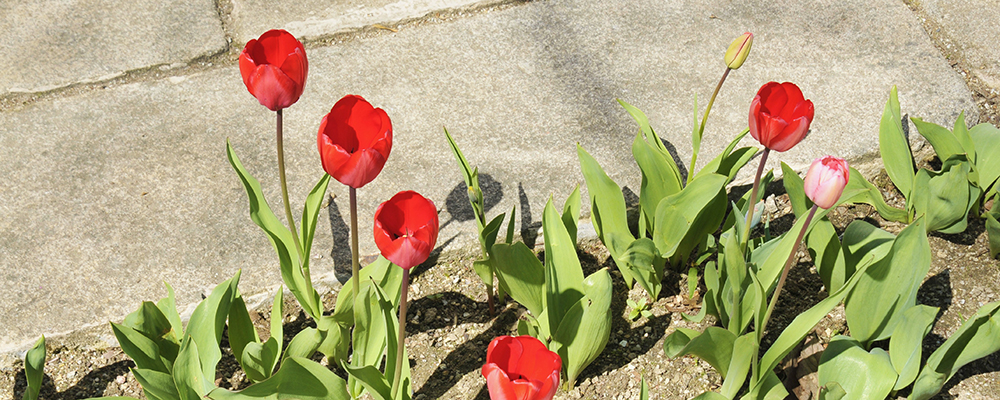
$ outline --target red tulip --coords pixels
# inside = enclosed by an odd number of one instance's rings
[[[261,35],[259,39],[251,39],[246,45],[239,58],[240,71],[245,85],[250,93],[263,105],[273,111],[281,110],[295,103],[302,94],[308,70],[308,63],[303,45],[285,30],[271,30]]]
[[[319,128],[318,145],[324,170],[343,184],[359,189],[374,179],[381,171],[391,150],[392,142],[392,130],[391,121],[383,109],[375,108],[362,97],[354,95],[347,95],[336,103],[331,110],[323,119]]]
[[[502,336],[496,338],[489,344],[485,364],[482,368],[482,374],[486,380],[491,400],[548,400],[552,399],[558,387],[562,362],[557,354],[548,350],[542,342],[532,336]]]
[[[761,87],[751,104],[749,116],[749,128],[751,135],[761,143],[766,148],[780,152],[787,151],[798,143],[805,137],[814,115],[814,110],[812,102],[804,99],[802,92],[795,84],[788,82],[783,83],[769,82]]]
[[[414,191],[403,191],[396,194],[389,200],[381,204],[375,212],[374,221],[374,238],[377,246],[384,257],[393,263],[405,269],[418,265],[426,260],[436,244],[439,228],[439,222],[436,207],[432,202]]]
[[[838,201],[849,179],[849,170],[847,162],[843,159],[831,156],[825,156],[814,160],[806,174],[804,181],[804,193],[820,208],[829,209]]]

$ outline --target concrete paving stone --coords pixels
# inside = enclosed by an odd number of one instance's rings
[[[693,97],[706,101],[723,70],[722,54],[731,40],[747,29],[757,34],[748,63],[731,75],[713,110],[702,148],[705,163],[746,126],[749,103],[759,86],[770,80],[797,82],[817,107],[811,135],[792,150],[770,157],[798,168],[829,152],[855,160],[877,150],[877,125],[891,85],[898,85],[904,113],[949,125],[961,110],[974,110],[969,91],[927,39],[911,11],[894,0],[854,0],[775,3],[766,1],[548,0],[439,24],[429,24],[309,50],[310,74],[302,99],[284,112],[290,194],[296,210],[322,171],[314,142],[320,119],[343,94],[359,94],[386,110],[394,125],[393,152],[380,176],[359,191],[362,254],[375,254],[370,222],[376,206],[399,190],[415,189],[434,201],[441,210],[440,246],[446,250],[475,246],[474,230],[462,180],[441,129],[447,127],[483,177],[490,217],[518,205],[517,229],[533,243],[546,200],[552,196],[559,206],[576,185],[583,185],[574,144],[584,146],[618,183],[638,193],[639,174],[629,150],[637,127],[614,99],[622,98],[645,111],[659,134],[685,160],[689,160]],[[27,347],[38,335],[121,318],[141,301],[160,298],[164,280],[175,286],[182,309],[199,299],[203,289],[243,269],[242,292],[253,295],[280,282],[276,258],[263,233],[249,220],[244,189],[226,161],[223,144],[228,137],[247,168],[259,179],[275,210],[281,210],[273,140],[274,117],[245,91],[235,64],[188,75],[47,98],[0,117],[0,244],[1,314],[8,320],[0,328],[0,351]],[[316,276],[349,264],[346,229],[348,194],[344,186],[334,182],[328,192],[337,198],[321,211],[313,253]]]
[[[977,0],[959,1],[937,0],[921,0],[918,4],[919,9],[937,26],[942,29],[947,38],[951,39],[967,62],[972,72],[986,84],[996,90],[992,95],[1000,95],[1000,47],[997,42],[1000,37],[1000,3],[994,0]]]
[[[0,57],[4,61],[0,66],[0,95],[11,92],[42,92],[76,83],[108,80],[131,70],[166,64],[183,63],[199,57],[215,54],[225,50],[227,43],[213,0],[28,0],[1,0],[0,8]]]
[[[374,0],[361,2],[346,0],[309,0],[290,2],[280,2],[272,0],[230,0],[232,10],[230,14],[231,32],[236,43],[242,45],[271,29],[284,29],[301,39],[306,40],[365,27],[375,24],[390,24],[424,16],[431,12],[452,9],[471,8],[506,2],[502,0]]]

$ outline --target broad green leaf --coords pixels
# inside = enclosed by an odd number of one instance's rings
[[[107,396],[109,397],[105,397],[89,398],[85,400],[140,400],[135,398],[126,396]]]
[[[844,280],[853,275],[860,264],[873,264],[883,259],[889,253],[896,236],[862,220],[854,220],[848,226],[843,235],[842,249],[845,257],[845,269],[843,277]],[[836,275],[832,281],[840,281],[840,275]]]
[[[122,349],[135,363],[137,368],[164,373],[168,373],[170,366],[166,365],[160,355],[158,347],[155,342],[134,329],[123,325],[111,323],[113,331]],[[172,366],[173,360],[168,360]]]
[[[300,238],[304,256],[301,260],[302,262],[300,273],[303,277],[302,282],[305,285],[303,289],[305,296],[313,303],[308,307],[322,311],[323,307],[318,292],[313,288],[309,264],[311,257],[311,249],[317,223],[318,216],[323,200],[326,195],[330,176],[324,173],[321,178],[310,192],[307,197],[303,210],[301,225],[302,232]]]
[[[325,338],[328,331],[321,331],[315,328],[308,327],[304,329],[294,336],[284,351],[283,359],[286,360],[296,357],[303,357],[301,358],[311,357],[316,351]]]
[[[576,251],[576,247],[564,225],[550,198],[545,207],[543,214],[543,228],[545,255],[545,287],[544,308],[548,313],[548,325],[553,331],[559,326],[562,319],[570,309],[583,295],[583,273]]]
[[[830,382],[825,386],[820,387],[819,400],[839,400],[844,399],[847,395],[843,388],[838,383],[834,382]]]
[[[765,375],[758,383],[752,384],[749,392],[740,399],[744,400],[784,400],[788,397],[788,393],[781,381],[773,371],[768,370],[761,372]]]
[[[185,337],[181,344],[179,352],[171,373],[179,395],[180,400],[199,400],[213,388],[216,372],[213,364],[213,368],[210,372],[210,378],[206,378],[209,374],[205,373],[202,368],[202,363],[199,357],[199,348],[196,342],[192,336],[185,335]]]
[[[829,291],[836,291],[853,273],[853,267],[848,270],[841,243],[833,226],[828,218],[821,218],[812,229],[805,239],[808,249],[821,278]]]
[[[902,230],[893,243],[889,255],[867,269],[864,275],[860,277],[857,286],[845,301],[845,315],[852,337],[867,346],[871,342],[889,337],[905,311],[916,304],[917,292],[930,267],[931,254],[923,219],[919,219]],[[844,387],[850,394],[850,388]]]
[[[240,362],[245,371],[248,368],[242,362],[244,350],[247,345],[252,343],[260,344],[260,339],[250,317],[244,301],[240,293],[238,291],[230,306],[229,315],[229,325],[227,331],[231,348],[235,359]],[[251,376],[251,379],[257,381],[261,380]],[[248,372],[248,378],[252,374]]]
[[[627,285],[631,287],[634,279],[625,265],[618,264],[619,256],[635,238],[629,230],[626,218],[626,208],[623,194],[620,187],[610,179],[594,158],[578,144],[577,151],[581,167],[587,186],[591,203],[591,216],[596,233],[614,259]]]
[[[664,198],[657,207],[653,239],[663,258],[671,258],[675,255],[684,260],[703,236],[711,233],[718,229],[722,221],[727,203],[724,188],[726,177],[715,173],[695,178],[682,192]]]
[[[239,359],[240,363],[244,370],[248,378],[255,382],[260,382],[270,377],[277,362],[280,358],[280,346],[277,340],[273,336],[263,343],[257,342],[248,343],[244,349]]]
[[[1000,255],[1000,196],[994,196],[994,202],[991,210],[986,213],[986,228],[988,235],[990,254],[991,258],[996,258],[999,253]]]
[[[270,370],[273,371],[280,359],[280,354],[284,339],[283,322],[283,302],[283,289],[281,285],[279,285],[274,298],[270,315],[270,337],[275,339],[278,346],[278,351],[273,361],[272,362]]]
[[[233,278],[227,280],[215,287],[209,296],[196,307],[188,323],[185,336],[189,336],[197,346],[200,363],[200,371],[204,371],[204,379],[210,382],[214,382],[216,373],[216,367],[222,356],[220,346],[222,335],[232,302],[236,294],[241,271],[237,271]]]
[[[209,393],[207,397],[216,400],[351,400],[346,388],[346,382],[324,366],[308,359],[296,357],[291,357],[282,362],[281,368],[270,378],[238,392],[234,392],[221,388],[216,388]]]
[[[956,121],[952,132],[957,141],[958,141],[967,155],[969,160],[976,164],[977,160],[977,151],[966,123],[963,110],[960,114]]]
[[[494,269],[491,264],[490,259],[484,260],[477,260],[473,261],[473,270],[481,280],[481,281],[489,287],[493,281]]]
[[[385,376],[389,379],[395,377],[395,368],[399,346],[403,346],[400,380],[400,384],[392,398],[396,400],[410,400],[412,394],[411,381],[411,373],[408,360],[408,353],[405,348],[405,343],[399,343],[399,339],[397,334],[392,334],[392,332],[399,332],[399,326],[397,320],[397,310],[392,303],[385,292],[378,287],[375,287],[375,292],[379,300],[379,305],[386,330],[388,333],[386,340]]]
[[[976,149],[975,168],[979,173],[979,187],[985,190],[989,189],[997,180],[1000,175],[1000,129],[988,123],[982,123],[975,126],[969,130],[969,134]]]
[[[322,313],[316,301],[316,294],[307,290],[311,285],[300,269],[301,261],[294,239],[291,233],[273,212],[267,203],[259,182],[244,168],[227,139],[227,156],[230,163],[239,176],[247,192],[249,203],[251,220],[265,231],[279,258],[282,278],[285,284],[292,292],[307,314],[317,319]]]
[[[651,144],[648,140],[660,140],[656,138],[650,139],[640,132],[633,141],[632,150],[633,156],[640,169],[642,176],[640,191],[640,207],[647,219],[647,227],[652,230],[655,225],[654,217],[656,208],[660,201],[666,197],[681,191],[682,185],[680,175],[676,172],[671,155],[660,151],[656,145]]]
[[[693,400],[729,400],[730,398],[716,392],[709,391],[703,393],[692,399]]]
[[[751,368],[752,358],[756,356],[755,351],[758,347],[753,333],[749,333],[739,337],[734,341],[733,348],[733,352],[728,369],[728,373],[719,392],[727,399],[734,399],[746,380]]]
[[[782,182],[789,199],[794,215],[799,217],[807,213],[812,205],[812,203],[805,194],[804,189],[804,181],[793,169],[783,162],[781,162],[781,167],[783,175]]]
[[[346,369],[351,378],[360,383],[375,400],[393,400],[391,385],[392,383],[387,381],[387,378],[375,367],[371,365],[359,366],[347,365]]]
[[[953,133],[946,128],[933,123],[923,121],[922,119],[913,117],[911,120],[914,124],[921,135],[926,138],[933,147],[939,159],[943,161],[948,159],[955,155],[961,154],[965,154],[966,152],[962,145]]]
[[[174,379],[171,374],[164,372],[139,368],[131,369],[136,379],[140,384],[147,399],[152,400],[176,400],[181,397],[175,385]]]
[[[165,317],[169,322],[174,332],[179,336],[183,331],[183,326],[179,315],[176,306],[174,290],[168,283],[164,282],[168,293],[167,297],[164,298],[157,302],[157,306]],[[176,339],[179,345],[179,337]]]
[[[796,316],[793,320],[782,332],[761,358],[760,363],[760,372],[772,371],[777,365],[784,358],[798,345],[820,320],[824,318],[833,308],[837,306],[856,285],[869,266],[864,264],[845,285],[825,299],[821,301],[814,306]]]
[[[739,335],[746,321],[750,320],[751,314],[743,313],[744,307],[741,303],[744,297],[744,290],[748,282],[748,266],[744,259],[742,250],[737,238],[737,234],[734,229],[730,229],[728,235],[724,235],[721,239],[722,249],[719,256],[719,263],[726,276],[721,295],[719,306],[727,310],[729,314],[729,321],[725,324],[733,334]]]
[[[563,207],[562,220],[570,236],[573,243],[577,243],[578,223],[580,216],[581,202],[580,187],[578,185],[567,199]]]
[[[875,348],[867,353],[856,340],[846,336],[839,335],[833,338],[826,349],[822,354],[818,371],[818,383],[822,386],[835,382],[840,385],[846,394],[845,399],[885,399],[893,389],[897,376],[888,354],[882,348]]]
[[[46,355],[45,338],[43,335],[26,354],[24,362],[24,373],[27,386],[23,396],[23,400],[37,400],[40,391],[44,373],[44,368]]]
[[[160,356],[163,357],[168,367],[170,362],[176,357],[180,342],[179,337],[183,332],[175,332],[171,324],[156,305],[154,303],[146,301],[141,304],[138,310],[132,313],[125,318],[123,325],[131,327],[153,341],[159,349]]]
[[[522,242],[517,242],[511,245],[501,243],[493,246],[493,255],[490,260],[496,269],[498,278],[510,291],[509,293],[514,300],[523,305],[536,317],[541,314],[543,307],[543,289],[545,282],[545,268],[532,251]]]
[[[629,268],[630,272],[647,293],[653,301],[658,298],[662,285],[665,260],[660,257],[655,245],[651,239],[647,238],[641,238],[632,242],[621,256],[623,264]]]
[[[905,311],[900,321],[895,328],[889,343],[889,352],[893,367],[899,376],[893,388],[898,391],[908,386],[914,381],[921,366],[922,343],[925,336],[930,332],[939,308],[923,305],[916,305]]]
[[[366,366],[378,366],[385,353],[386,345],[386,336],[392,332],[387,332],[385,323],[382,317],[378,299],[374,292],[376,285],[366,285],[355,299],[354,311],[355,315],[355,323],[352,335],[353,341],[353,352],[350,366],[356,369]],[[356,376],[352,374],[353,379],[348,379],[348,388],[354,397],[361,395],[361,388],[355,380]]]
[[[387,294],[395,306],[397,304],[400,295],[402,276],[402,269],[394,266],[384,257],[379,256],[376,260],[360,269],[359,274],[361,286],[369,284],[374,280]],[[353,304],[354,298],[352,285],[344,285],[338,294],[332,318],[344,326],[353,326]]]
[[[504,221],[505,214],[499,214],[490,221],[483,229],[480,233],[480,240],[482,247],[488,251],[496,242],[500,227]],[[488,281],[486,278],[484,282]]]
[[[988,355],[1000,350],[1000,318],[997,314],[1000,309],[1000,302],[994,302],[982,306],[973,317],[969,319],[936,350],[931,354],[925,365],[916,379],[909,400],[926,400],[937,394],[948,380],[963,366],[970,362]]]
[[[840,203],[861,203],[873,206],[880,215],[886,220],[900,222],[908,222],[908,216],[907,211],[890,206],[886,203],[880,190],[868,181],[855,168],[849,167],[850,173],[849,180],[841,197]],[[912,187],[913,181],[913,177],[910,177],[908,183]],[[901,191],[905,196],[909,196],[910,191]]]
[[[915,170],[913,159],[909,144],[903,130],[902,121],[898,99],[897,89],[893,85],[881,118],[879,130],[879,150],[887,173],[894,185],[904,194],[910,193]]]
[[[949,158],[944,162],[941,171],[932,171],[925,169],[918,171],[914,180],[914,190],[908,198],[907,208],[913,211],[915,216],[926,215],[926,227],[928,232],[937,231],[949,234],[963,232],[967,226],[967,216],[977,201],[981,192],[980,188],[970,184],[969,179],[971,164],[965,160],[964,155],[959,154],[953,158]]]
[[[566,312],[557,329],[553,333],[550,347],[562,357],[569,387],[574,386],[576,378],[580,372],[596,359],[604,349],[609,339],[612,322],[610,309],[612,298],[612,282],[607,269],[601,269],[584,279],[582,285],[584,295]]]
[[[726,329],[711,326],[701,332],[679,327],[664,340],[664,350],[668,358],[676,358],[686,355],[693,355],[707,362],[726,380],[733,355],[734,344],[737,339],[736,335]]]
[[[317,322],[320,338],[319,345],[309,355],[316,351],[320,352],[339,365],[346,363],[351,342],[351,326],[341,324],[331,317],[325,316]],[[305,351],[310,349],[306,346],[300,349]],[[289,343],[289,349],[292,348],[293,343]],[[304,346],[309,343],[303,342]]]

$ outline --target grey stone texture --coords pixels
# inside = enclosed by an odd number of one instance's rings
[[[972,72],[986,84],[993,88],[1000,88],[1000,27],[1000,3],[994,0],[949,1],[945,0],[923,0],[917,3],[919,8],[951,42],[947,46],[954,45],[958,47],[957,52],[963,56]],[[1000,92],[994,92],[997,96]]]
[[[225,51],[228,44],[213,0],[174,0],[152,1],[116,0],[1,0],[0,6],[0,60],[0,95],[10,92],[42,92],[79,83],[108,80],[129,71],[159,65],[186,63],[194,59]]]
[[[375,207],[399,190],[418,190],[441,208],[440,248],[445,251],[475,247],[475,232],[459,171],[441,129],[446,126],[483,177],[489,217],[517,206],[517,230],[530,241],[537,233],[545,203],[551,196],[559,207],[575,186],[584,184],[577,160],[577,142],[591,153],[615,181],[637,193],[640,178],[629,148],[638,128],[614,99],[620,98],[646,112],[653,126],[688,169],[694,97],[702,109],[724,70],[723,53],[731,40],[749,29],[757,35],[747,64],[732,73],[715,104],[705,134],[699,166],[708,161],[747,125],[749,103],[760,86],[770,80],[796,82],[817,107],[811,135],[791,151],[770,156],[769,167],[783,161],[799,169],[826,153],[858,161],[877,152],[877,125],[891,85],[898,85],[903,112],[949,126],[961,110],[975,114],[970,92],[931,43],[913,12],[894,0],[797,1],[781,4],[765,1],[549,0],[521,4],[438,23],[406,25],[399,32],[364,35],[308,50],[310,73],[301,101],[284,111],[285,145],[292,207],[298,216],[306,194],[322,173],[315,141],[320,119],[343,94],[358,94],[387,111],[395,126],[393,152],[380,176],[359,191],[362,255],[376,254],[370,227]],[[0,113],[0,284],[6,289],[0,299],[0,352],[26,348],[38,336],[119,319],[143,301],[164,296],[163,281],[175,286],[182,309],[198,301],[203,290],[242,270],[241,291],[257,294],[280,283],[277,259],[263,234],[249,219],[245,191],[224,156],[227,137],[244,164],[261,182],[275,212],[282,217],[274,141],[274,114],[258,104],[243,87],[235,59],[213,67],[173,76],[51,95]],[[116,17],[129,51],[138,48],[151,56],[134,65],[149,65],[225,48],[214,27],[179,50],[170,39],[184,27],[158,33],[139,31],[135,15],[148,16],[153,3],[91,8],[82,14]],[[321,211],[313,253],[313,276],[326,275],[349,264],[347,188],[333,181],[328,194],[337,196]],[[264,29],[334,19],[343,4],[334,3],[320,16],[298,6],[251,18],[248,11],[266,4],[234,2],[237,42]],[[45,38],[58,49],[91,31],[59,20],[57,12],[23,36]],[[41,57],[32,76],[36,86],[81,78],[65,74],[59,61]],[[98,75],[133,68],[107,57],[79,60]],[[194,22],[163,8],[144,26]],[[9,26],[26,24],[33,9],[7,3],[17,16],[6,16]],[[396,2],[370,6],[388,15]],[[65,41],[42,33],[66,30]]]

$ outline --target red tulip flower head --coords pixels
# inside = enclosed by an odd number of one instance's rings
[[[338,101],[323,119],[319,128],[318,146],[324,170],[340,182],[354,188],[360,188],[374,179],[383,168],[392,146],[392,129],[391,122],[385,111],[379,108],[375,108],[361,96],[348,95]]]
[[[426,260],[435,246],[439,230],[439,222],[436,207],[432,202],[414,191],[402,191],[380,205],[374,215],[374,238],[377,246],[384,257],[393,263],[405,269],[418,265]]]
[[[783,83],[769,82],[761,87],[751,104],[749,116],[749,128],[751,135],[766,148],[780,152],[787,151],[798,143],[805,137],[814,116],[813,102],[804,99],[802,92],[795,84],[788,82]]]
[[[562,362],[557,354],[548,350],[542,342],[532,336],[502,336],[496,338],[489,344],[485,364],[482,368],[482,374],[486,380],[491,400],[548,400],[552,399],[558,387]]]
[[[245,85],[250,93],[257,98],[260,103],[272,111],[277,111],[288,107],[296,102],[302,94],[308,70],[308,63],[303,45],[285,30],[270,30],[259,37],[248,41],[239,58],[240,71]]]
[[[811,165],[804,180],[804,193],[820,208],[829,209],[838,201],[849,179],[849,170],[848,165],[844,159],[831,156],[825,156],[815,160]]]

